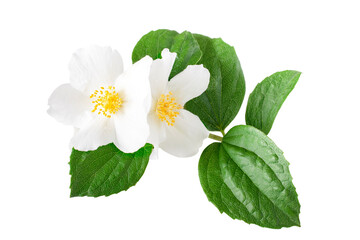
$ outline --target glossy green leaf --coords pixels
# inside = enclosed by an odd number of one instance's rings
[[[160,58],[162,50],[167,47],[171,52],[177,53],[177,56],[173,66],[173,68],[169,77],[169,80],[174,76],[182,71],[189,65],[194,65],[200,60],[202,53],[199,46],[197,42],[191,33],[186,31],[180,34],[174,31],[168,30],[158,30],[156,31],[152,31],[142,37],[136,45],[133,51],[132,58],[133,62],[135,62],[147,55],[151,56],[154,59]]]
[[[148,55],[154,59],[160,58],[161,54],[160,54],[163,49],[166,48],[170,49],[172,47],[175,37],[179,34],[175,31],[174,31],[163,29],[159,29],[161,30],[151,31],[142,37],[138,42],[134,48],[132,55],[132,59],[133,63],[137,62],[139,60]]]
[[[283,227],[300,226],[299,216],[300,210],[300,206],[295,188],[292,183],[292,178],[289,171],[289,164],[285,159],[281,150],[262,132],[251,126],[236,126],[229,131],[224,137],[222,143],[214,143],[208,146],[201,155],[199,165],[199,173],[200,181],[205,193],[210,201],[219,209],[221,213],[224,212],[234,219],[239,219],[249,223],[253,223],[263,227],[274,228],[278,229]]]
[[[224,42],[221,38],[214,39],[198,34],[193,34],[199,44],[203,54],[198,64],[203,64],[209,71],[211,75],[210,82],[207,90],[200,96],[188,102],[185,106],[186,109],[198,116],[210,131],[222,131],[228,126],[238,113],[245,95],[245,82],[244,77],[239,60],[233,47]]]
[[[73,149],[70,159],[71,189],[71,197],[82,196],[90,196],[94,197],[111,195],[127,189],[136,184],[142,176],[148,163],[153,147],[151,144],[147,144],[136,152],[134,153],[124,153],[117,149],[113,143],[99,147],[97,150],[84,152]]]
[[[266,78],[255,87],[254,91],[250,94],[247,106],[246,113],[246,123],[255,127],[267,134],[270,132],[272,126],[276,116],[282,105],[285,100],[295,86],[301,74],[300,72],[287,70],[288,71],[278,72]]]
[[[173,45],[171,47],[170,52],[175,52],[177,53],[177,57],[170,75],[169,80],[176,75],[182,71],[189,65],[195,65],[200,59],[202,55],[202,53],[200,49],[200,47],[195,39],[191,33],[187,31],[184,31],[184,32],[176,36],[174,39]]]

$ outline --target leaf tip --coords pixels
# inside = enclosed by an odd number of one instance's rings
[[[297,217],[294,223],[294,226],[299,227],[301,227],[301,225],[299,217]]]

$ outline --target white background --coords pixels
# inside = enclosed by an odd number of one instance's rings
[[[359,123],[360,60],[359,7],[355,1],[208,1],[148,1],[0,1],[0,136],[1,142],[0,189],[0,239],[9,239],[278,239],[359,239],[360,212],[359,207],[360,137]],[[185,159],[177,159],[161,151],[159,160],[151,161],[144,175],[135,187],[110,197],[90,198],[69,198],[69,140],[72,135],[72,128],[60,124],[46,114],[48,97],[57,86],[68,81],[67,65],[72,53],[78,48],[94,44],[111,46],[121,52],[126,66],[131,65],[131,50],[143,34],[161,27],[181,31],[186,30],[214,37],[219,37],[236,48],[245,75],[247,87],[245,100],[239,115],[230,126],[244,123],[244,111],[249,93],[259,81],[277,71],[291,69],[303,72],[297,85],[284,104],[269,135],[286,154],[301,204],[301,227],[277,230],[267,229],[232,219],[218,211],[207,199],[199,183],[197,166],[199,155]],[[202,149],[212,141],[206,140]]]

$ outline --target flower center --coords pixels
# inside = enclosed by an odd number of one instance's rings
[[[156,113],[159,118],[161,121],[165,121],[169,126],[173,126],[175,122],[175,118],[179,115],[179,111],[178,110],[183,108],[181,105],[175,102],[175,98],[172,96],[172,92],[167,93],[166,95],[162,94],[158,100],[156,108]]]
[[[115,91],[115,87],[114,86],[110,86],[107,88],[101,87],[100,90],[95,90],[93,94],[90,95],[90,98],[93,99],[92,102],[94,105],[92,112],[96,112],[97,110],[98,114],[102,113],[105,117],[109,118],[119,110],[123,102],[119,95],[119,93]]]

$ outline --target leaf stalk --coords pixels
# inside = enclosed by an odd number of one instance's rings
[[[210,133],[208,137],[211,139],[218,141],[220,141],[221,142],[223,138],[220,136],[213,134]]]

